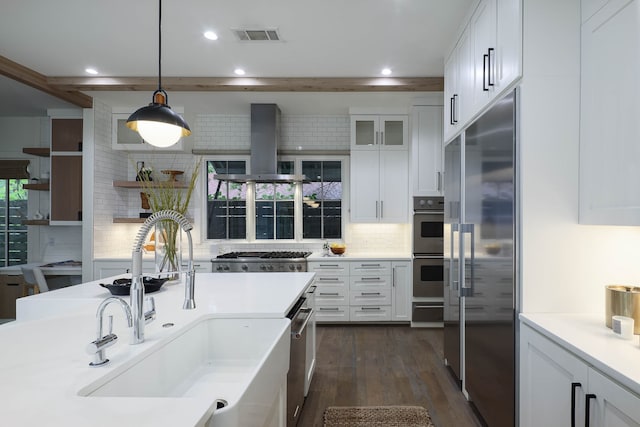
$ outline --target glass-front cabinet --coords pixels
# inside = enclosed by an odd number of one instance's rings
[[[351,115],[351,149],[406,149],[408,140],[408,115]]]

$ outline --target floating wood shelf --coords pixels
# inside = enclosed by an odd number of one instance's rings
[[[26,147],[22,149],[22,153],[43,157],[49,157],[50,155],[50,148],[46,147]]]
[[[46,191],[50,190],[49,183],[38,183],[36,184],[23,184],[23,189],[31,190]]]
[[[49,220],[45,219],[38,220],[32,219],[34,220],[23,220],[22,223],[24,225],[49,225]]]
[[[170,186],[174,188],[188,188],[188,184],[183,182],[171,181],[152,181],[148,183],[144,183],[140,181],[113,181],[113,187],[128,188],[149,188],[147,187],[156,188],[165,188]]]

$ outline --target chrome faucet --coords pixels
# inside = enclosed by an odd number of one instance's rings
[[[124,311],[127,319],[128,327],[132,327],[133,323],[132,314],[129,305],[121,298],[112,296],[102,301],[97,310],[97,339],[89,344],[87,347],[87,351],[90,355],[94,355],[94,361],[90,362],[89,366],[100,366],[110,361],[105,356],[105,349],[113,345],[114,345],[118,338],[113,332],[113,315],[109,316],[108,334],[104,335],[103,328],[103,315],[104,311],[109,304],[115,302],[120,304]]]
[[[190,231],[194,228],[183,215],[173,210],[163,210],[154,213],[145,220],[136,237],[132,254],[132,279],[130,293],[130,304],[133,317],[133,328],[132,345],[144,342],[144,325],[150,321],[143,310],[144,290],[142,272],[142,247],[147,235],[153,226],[158,222],[164,220],[171,220],[178,224],[187,235],[189,248],[189,257],[186,274],[185,283],[185,299],[183,305],[183,309],[188,310],[195,308],[194,292],[195,282],[195,270],[193,264],[193,248],[192,237]]]

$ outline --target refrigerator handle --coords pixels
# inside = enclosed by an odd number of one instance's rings
[[[461,296],[473,296],[474,290],[475,276],[474,272],[475,258],[475,240],[474,223],[460,225],[461,233],[470,233],[470,242],[471,248],[470,248],[469,271],[469,287],[465,286],[464,277],[462,278],[461,287]],[[465,245],[461,244],[461,250],[464,251],[464,246]],[[464,260],[459,261],[464,263]]]
[[[487,60],[488,64],[488,73],[487,78],[488,82],[488,86],[494,86],[495,82],[492,82],[492,74],[491,58],[494,53],[495,49],[493,48],[488,48]]]
[[[454,264],[457,260],[454,258],[455,248],[454,241],[455,243],[455,233],[459,232],[459,223],[451,223],[450,240],[450,248],[449,260],[450,258],[449,267],[449,285],[450,289],[456,290],[459,297],[459,280],[453,280],[456,276],[453,271],[454,269]]]

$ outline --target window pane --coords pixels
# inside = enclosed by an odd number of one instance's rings
[[[276,213],[277,217],[276,224],[276,239],[294,239],[294,201],[287,201],[285,202],[276,202]]]
[[[321,230],[322,228],[322,211],[319,207],[319,203],[316,202],[317,206],[314,207],[312,203],[303,203],[303,238],[315,238],[317,239],[322,238]]]
[[[322,181],[322,161],[302,161],[302,174],[306,176],[310,181]]]
[[[28,180],[17,180],[13,179],[9,181],[9,226],[11,230],[27,230],[27,226],[22,224],[23,220],[27,219],[27,190],[23,189],[22,185],[28,182]]]
[[[7,180],[0,180],[0,226],[3,230],[6,228],[7,208],[8,207],[7,200]]]
[[[256,201],[256,239],[274,239],[274,228],[273,224],[274,212],[273,213],[274,207],[272,201]]]
[[[246,161],[213,161],[207,161],[207,239],[244,239],[246,235],[246,198],[247,184],[221,181],[214,178],[218,174],[246,174]]]
[[[338,182],[342,181],[341,170],[341,161],[324,161],[323,164],[323,175],[324,181],[329,182]]]
[[[303,172],[311,182],[303,184],[303,238],[341,238],[342,217],[341,212],[342,188],[341,161],[302,161]]]
[[[2,232],[1,234],[0,232],[0,266],[4,267],[8,265],[4,255],[6,252],[6,233]]]
[[[323,201],[322,205],[324,220],[324,229],[323,238],[341,238],[341,228],[342,222],[341,211],[341,201]]]
[[[8,261],[8,265],[12,265],[25,264],[27,261],[27,232],[13,232],[9,234],[9,242]]]

